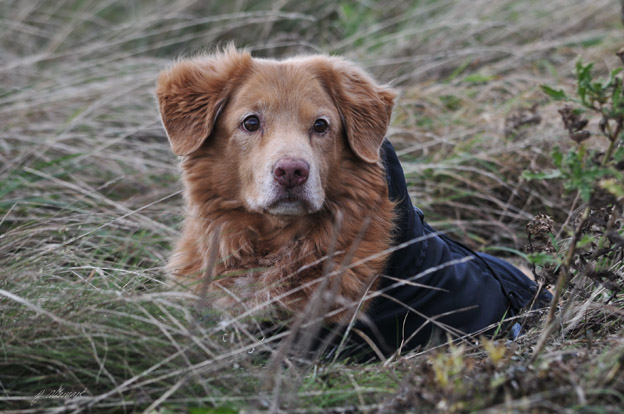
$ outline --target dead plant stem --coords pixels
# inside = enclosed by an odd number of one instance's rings
[[[544,329],[541,335],[530,360],[530,364],[534,362],[542,352],[548,339],[555,328],[555,316],[558,306],[560,300],[564,290],[569,280],[570,271],[576,250],[576,246],[583,229],[589,218],[591,210],[589,204],[584,210],[581,219],[574,232],[570,245],[563,262],[561,265],[554,295],[548,314]]]

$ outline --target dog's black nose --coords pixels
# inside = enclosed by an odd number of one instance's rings
[[[284,188],[291,189],[305,184],[308,178],[310,170],[309,164],[304,159],[294,159],[284,158],[279,160],[278,160],[274,167],[273,174],[275,181]]]

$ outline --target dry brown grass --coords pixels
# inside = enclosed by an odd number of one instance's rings
[[[570,213],[571,198],[563,197],[556,183],[522,181],[521,171],[548,166],[551,146],[564,143],[556,106],[538,91],[541,82],[573,89],[572,69],[577,57],[595,61],[599,70],[614,68],[622,36],[616,0],[491,1],[479,0],[425,0],[417,2],[282,2],[104,1],[6,1],[0,4],[0,333],[0,409],[16,412],[145,411],[216,413],[265,411],[300,412],[467,412],[477,410],[520,412],[617,412],[624,404],[622,305],[618,298],[606,304],[606,290],[582,283],[589,296],[566,297],[572,311],[561,317],[562,330],[550,340],[543,355],[534,365],[528,362],[540,331],[539,321],[517,342],[483,346],[469,338],[460,345],[424,351],[382,364],[360,365],[310,360],[286,352],[271,372],[266,367],[288,329],[258,335],[258,325],[248,321],[220,322],[184,292],[172,292],[164,286],[162,269],[178,231],[182,206],[177,168],[157,116],[153,92],[157,72],[177,56],[233,40],[260,55],[281,56],[299,52],[332,52],[357,60],[383,81],[393,81],[402,92],[389,137],[399,147],[414,201],[437,227],[459,229],[474,247],[493,246],[522,250],[524,224],[537,212],[549,212],[560,226]],[[515,122],[534,105],[541,122],[513,127]],[[82,396],[34,399],[60,388]]]

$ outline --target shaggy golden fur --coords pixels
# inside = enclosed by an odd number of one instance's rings
[[[391,245],[394,204],[389,200],[384,171],[379,152],[391,115],[395,95],[393,91],[374,82],[368,75],[351,63],[335,57],[318,56],[298,57],[281,61],[253,58],[246,52],[230,47],[221,52],[180,61],[160,74],[157,86],[159,110],[174,153],[180,156],[187,208],[183,231],[168,266],[176,280],[199,290],[204,277],[211,278],[207,290],[211,301],[218,308],[236,313],[269,302],[272,313],[297,312],[305,308],[327,269],[326,256],[333,252],[331,269],[342,275],[335,275],[337,298],[334,307],[357,304],[385,267],[386,255],[378,255]],[[310,167],[306,183],[294,189],[280,187],[274,168],[285,160],[297,160]],[[364,224],[368,223],[350,263],[360,263],[342,272],[338,271]],[[260,122],[257,130],[247,130],[250,115]],[[348,316],[348,312],[336,312],[329,320],[334,322]],[[343,218],[336,238],[335,224],[339,216]],[[211,255],[217,259],[210,264]]]

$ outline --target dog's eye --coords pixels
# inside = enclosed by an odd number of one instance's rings
[[[245,130],[249,132],[254,132],[258,130],[260,126],[260,122],[259,118],[255,115],[248,115],[243,121],[242,125]]]
[[[322,133],[326,132],[329,128],[329,124],[326,119],[318,118],[314,123],[313,128],[314,132],[318,133]]]

